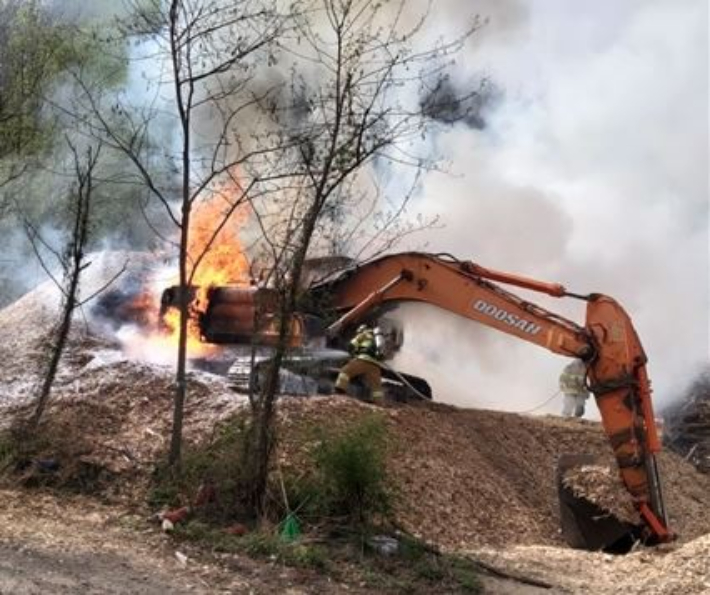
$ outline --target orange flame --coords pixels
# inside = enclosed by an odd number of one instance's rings
[[[214,353],[218,350],[216,346],[203,342],[196,317],[191,313],[188,323],[187,334],[187,353],[189,357],[203,357]],[[178,308],[170,308],[163,315],[162,320],[167,329],[165,334],[171,343],[177,344],[179,336],[179,328],[180,314]]]
[[[238,233],[248,220],[249,212],[245,204],[232,209],[230,202],[232,196],[241,196],[241,190],[235,187],[231,192],[227,189],[208,200],[197,203],[193,209],[190,226],[188,248],[188,265],[194,273],[189,285],[197,288],[196,296],[189,308],[187,354],[190,358],[210,356],[220,351],[218,346],[204,342],[199,327],[199,316],[207,309],[207,293],[210,288],[215,286],[249,284],[249,263]],[[179,308],[171,307],[162,316],[160,330],[150,335],[148,342],[155,348],[166,348],[177,345],[179,334]],[[147,292],[135,299],[133,306],[138,309],[144,308],[155,313],[159,310],[160,297]],[[170,284],[177,285],[179,281],[176,275]]]
[[[188,241],[188,265],[192,267],[190,285],[197,288],[197,293],[190,307],[190,318],[188,322],[188,338],[187,349],[189,357],[198,357],[211,354],[218,350],[218,347],[203,342],[198,322],[198,316],[206,311],[208,290],[214,286],[249,284],[249,263],[237,231],[247,222],[248,210],[244,204],[234,208],[231,202],[233,196],[239,196],[241,189],[235,188],[233,192],[224,191],[209,199],[197,203],[192,213]],[[179,310],[171,309],[164,317],[164,321],[170,330],[170,335],[176,342],[179,335]]]
[[[204,312],[207,305],[207,292],[211,287],[229,285],[241,285],[249,283],[249,263],[238,235],[237,230],[247,222],[248,211],[245,205],[240,205],[235,210],[223,192],[212,199],[199,203],[192,215],[188,245],[188,259],[191,266],[197,265],[190,284],[199,288],[193,305],[197,312]]]
[[[210,286],[232,284],[243,284],[249,282],[249,263],[238,236],[238,229],[244,225],[248,218],[248,209],[244,206],[238,207],[229,215],[229,205],[216,198],[199,204],[192,216],[188,247],[189,260],[193,266],[200,257],[201,260],[192,280],[192,285],[201,286]],[[216,230],[228,215],[227,221],[215,235]]]

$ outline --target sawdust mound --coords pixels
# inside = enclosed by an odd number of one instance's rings
[[[84,351],[76,347],[72,350],[73,360],[90,360],[81,366],[65,362],[61,381],[56,384],[50,407],[45,415],[41,435],[52,437],[42,451],[35,453],[37,459],[55,460],[60,466],[57,478],[59,485],[71,485],[80,469],[93,469],[106,479],[99,487],[104,494],[117,500],[133,500],[141,498],[156,464],[165,459],[171,427],[174,387],[172,370],[119,359],[120,353],[109,351]],[[218,423],[244,405],[244,399],[231,391],[222,378],[203,373],[188,373],[188,396],[184,412],[184,435],[186,440],[194,443],[209,439]],[[16,404],[3,403],[0,412],[5,423],[29,411],[29,405],[22,401]]]
[[[680,400],[669,407],[664,411],[665,424],[664,441],[674,450],[695,464],[697,468],[706,473],[710,473],[710,367],[706,367],[697,375]]]
[[[53,281],[48,280],[0,311],[0,361],[4,362],[0,369],[0,402],[17,403],[28,398],[34,388],[35,376],[47,355],[47,338],[59,319],[60,303],[60,293]],[[142,278],[156,264],[156,258],[146,253],[119,251],[107,251],[88,255],[87,260],[90,264],[82,276],[80,290],[81,300],[87,300],[115,279],[111,288],[130,279]],[[92,357],[89,351],[116,345],[116,341],[88,316],[93,300],[75,313],[67,358]],[[60,371],[60,380],[68,368],[64,367]]]
[[[300,465],[310,448],[304,427],[321,424],[330,427],[343,426],[375,410],[385,416],[390,432],[390,469],[399,491],[396,513],[400,524],[409,531],[443,547],[461,550],[484,546],[501,547],[517,544],[560,545],[558,502],[555,479],[557,458],[562,453],[583,453],[598,456],[601,468],[616,469],[610,448],[599,424],[582,420],[566,420],[550,417],[529,417],[508,413],[480,410],[463,410],[441,405],[398,406],[380,409],[345,398],[330,397],[310,400],[282,400],[280,411],[284,430],[282,463]],[[701,474],[675,454],[663,452],[659,460],[671,525],[684,542],[710,532],[710,520],[706,512],[710,503],[710,478]],[[615,472],[603,473],[600,481],[612,502],[628,504],[628,498]]]
[[[668,595],[705,594],[710,593],[710,535],[705,535],[685,543],[675,543],[652,548],[641,548],[625,556],[619,556],[547,546],[515,546],[505,550],[486,548],[475,551],[477,557],[489,563],[529,577],[552,583],[557,587],[553,592],[580,594],[616,595],[622,593],[629,595]]]

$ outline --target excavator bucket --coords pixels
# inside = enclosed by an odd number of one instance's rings
[[[564,480],[566,473],[572,469],[586,465],[594,465],[598,459],[592,455],[563,454],[559,457],[557,469],[557,483],[560,508],[560,520],[562,536],[572,548],[596,551],[600,550],[611,553],[625,553],[629,551],[637,539],[638,533],[637,527],[618,518],[589,500],[574,493],[570,487],[566,486]]]

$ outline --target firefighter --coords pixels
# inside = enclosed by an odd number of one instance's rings
[[[585,403],[589,396],[585,381],[586,375],[586,367],[583,361],[579,359],[575,359],[564,368],[560,376],[559,381],[560,390],[563,394],[563,406],[562,415],[565,417],[583,417],[585,410]]]
[[[381,371],[379,363],[382,357],[382,335],[378,328],[373,330],[365,324],[358,326],[357,333],[350,343],[350,351],[354,357],[340,370],[335,386],[336,393],[346,393],[350,381],[358,377],[362,377],[365,384],[370,391],[372,402],[382,404],[384,396],[381,379]]]

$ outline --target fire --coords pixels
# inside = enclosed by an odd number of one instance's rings
[[[188,322],[188,341],[187,346],[188,356],[193,357],[205,356],[215,352],[218,347],[203,343],[198,322],[199,315],[207,309],[207,292],[211,287],[235,284],[249,284],[249,262],[238,234],[239,229],[245,225],[248,217],[248,211],[245,204],[234,208],[232,201],[241,194],[241,188],[225,188],[211,198],[197,203],[193,209],[188,239],[188,247],[189,285],[197,288],[196,296],[190,307],[190,318]],[[179,330],[179,311],[173,307],[163,316],[163,321],[170,330],[169,335],[177,341]]]
[[[189,238],[188,252],[190,262],[193,266],[201,258],[191,284],[197,286],[209,286],[233,284],[247,284],[249,280],[249,263],[238,235],[238,229],[246,224],[249,212],[246,206],[238,207],[215,236],[216,231],[228,213],[229,203],[215,198],[198,204],[192,215]]]
[[[249,263],[237,232],[247,222],[248,214],[247,206],[239,206],[230,214],[231,203],[224,192],[209,200],[197,204],[191,219],[188,247],[189,262],[192,267],[196,267],[189,284],[199,288],[194,304],[196,312],[203,312],[207,304],[207,292],[209,288],[216,286],[249,284],[250,275]],[[236,189],[236,195],[241,190]]]
[[[187,337],[187,353],[189,357],[203,357],[211,354],[217,352],[217,347],[203,342],[201,338],[199,327],[197,323],[196,317],[191,315],[188,320]],[[179,310],[176,308],[170,308],[163,316],[162,320],[168,330],[165,334],[170,343],[177,344],[179,333]]]
[[[242,195],[239,187],[230,190],[226,189],[210,199],[195,204],[191,217],[188,247],[188,273],[189,285],[197,288],[195,299],[190,303],[188,324],[187,355],[191,358],[206,357],[219,352],[219,346],[203,342],[198,321],[207,306],[207,293],[210,288],[216,286],[249,284],[249,262],[238,234],[248,220],[249,212],[246,206],[239,206],[230,213],[230,198]],[[171,307],[162,314],[158,331],[151,333],[148,339],[149,347],[163,352],[177,346],[179,335],[179,308]],[[136,308],[144,307],[157,314],[160,309],[160,293],[170,285],[178,286],[179,278],[176,274],[167,284],[164,279],[153,291],[148,291],[134,301]]]

